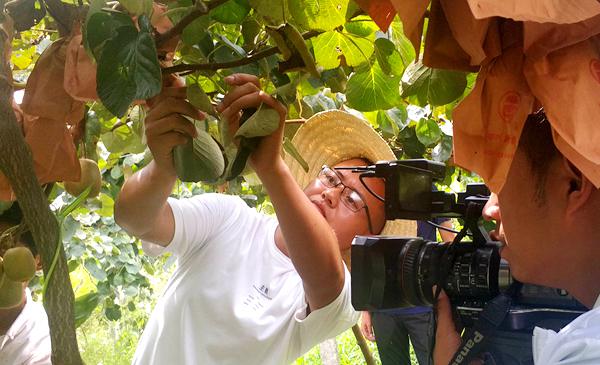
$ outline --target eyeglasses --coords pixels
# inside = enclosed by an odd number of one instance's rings
[[[367,216],[369,230],[371,234],[375,234],[372,225],[368,207],[360,194],[355,190],[343,184],[341,178],[337,172],[326,165],[323,166],[317,177],[320,183],[321,183],[328,188],[335,188],[339,186],[343,187],[340,197],[341,201],[347,208],[356,213],[357,212],[364,208]]]

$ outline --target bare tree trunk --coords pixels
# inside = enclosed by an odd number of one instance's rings
[[[57,249],[59,250],[58,257],[54,272],[48,284],[44,305],[48,314],[52,347],[52,361],[54,365],[73,364],[82,364],[77,344],[74,320],[74,311],[73,307],[74,297],[70,281],[62,242],[59,243],[59,228],[55,217],[49,208],[47,199],[37,180],[30,151],[23,137],[11,105],[12,89],[12,74],[4,56],[11,50],[11,39],[7,38],[4,32],[0,32],[0,171],[8,178],[23,212],[24,218],[33,236],[37,249],[40,254],[45,275],[47,275]],[[5,1],[0,1],[0,6],[4,6]]]
[[[361,332],[358,324],[355,324],[352,328],[352,330],[365,359],[366,364],[369,365],[376,365],[375,361],[366,341]]]

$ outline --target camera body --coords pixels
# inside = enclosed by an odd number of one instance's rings
[[[356,236],[353,242],[352,251],[352,303],[356,310],[373,310],[417,306],[433,306],[435,300],[432,286],[441,284],[439,280],[443,274],[442,256],[448,247],[447,243],[428,242],[418,238],[408,238],[376,236]],[[442,286],[452,302],[461,324],[466,327],[471,327],[477,319],[487,302],[509,288],[513,281],[508,263],[500,258],[498,245],[491,242],[482,247],[475,248],[471,242],[458,242],[455,251],[455,255],[447,274],[443,278]],[[559,329],[585,311],[585,307],[564,290],[529,284],[524,284],[513,299],[512,306],[500,330],[530,332],[534,326],[555,329]]]
[[[416,306],[431,306],[435,303],[433,285],[443,288],[451,300],[457,318],[462,326],[468,328],[474,325],[488,302],[507,290],[514,281],[510,273],[509,264],[500,258],[501,244],[490,239],[482,224],[482,212],[491,192],[482,184],[469,184],[466,191],[455,194],[432,190],[433,182],[444,178],[446,168],[443,164],[426,160],[381,161],[371,166],[351,168],[353,172],[360,173],[360,179],[381,178],[385,179],[385,198],[377,197],[385,203],[386,220],[401,219],[430,220],[437,217],[459,218],[465,224],[452,243],[432,242],[413,237],[355,236],[351,250],[352,272],[352,303],[356,310],[372,310]],[[561,328],[586,310],[584,306],[563,290],[534,285],[524,284],[512,297],[512,302],[507,314],[486,347],[499,364],[532,364],[531,343],[531,334],[535,326],[557,330]]]

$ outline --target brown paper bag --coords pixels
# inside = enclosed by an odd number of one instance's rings
[[[41,185],[42,184],[58,181],[78,181],[80,177],[80,166],[74,144],[70,133],[64,121],[57,121],[41,117],[39,118],[26,115],[24,123],[25,139],[29,145],[32,152],[36,174]]]
[[[552,23],[561,24],[576,23],[587,19],[600,13],[600,3],[596,0],[504,0],[500,1],[496,0],[468,0],[473,15],[478,19],[497,16],[512,19],[519,21],[530,21],[540,23]]]
[[[69,95],[76,100],[87,101],[98,100],[98,96],[96,90],[96,65],[86,53],[82,44],[82,35],[80,33],[75,35],[70,40],[66,49],[66,55],[64,77],[64,88]]]
[[[526,56],[535,58],[544,57],[549,53],[562,48],[570,46],[583,41],[600,33],[600,14],[584,21],[573,24],[562,24],[542,23],[524,22],[524,48]]]
[[[423,63],[429,67],[446,69],[459,70],[469,72],[476,72],[478,69],[478,64],[471,64],[472,57],[466,52],[462,48],[455,38],[454,33],[447,22],[446,15],[440,0],[432,0],[429,16],[429,20],[425,43],[426,45],[423,57]],[[467,6],[467,15],[473,19]],[[480,45],[484,42],[482,38]]]
[[[366,12],[377,25],[383,32],[387,32],[388,28],[396,14],[395,10],[390,0],[356,0],[356,2],[362,10]]]
[[[553,52],[542,58],[527,58],[524,67],[524,74],[533,93],[540,101],[544,107],[547,116],[555,132],[560,137],[561,153],[569,155],[572,163],[591,179],[600,175],[600,122],[597,118],[600,113],[600,36],[596,36],[582,42]],[[600,177],[592,182],[600,188]],[[565,148],[568,144],[569,149]]]
[[[411,42],[418,57],[420,51],[422,34],[423,32],[424,16],[428,6],[429,6],[429,0],[390,0],[402,22],[404,33]]]
[[[521,47],[517,46],[507,49],[501,56],[490,61],[482,66],[475,88],[454,111],[454,143],[455,163],[465,168],[476,172],[483,178],[492,191],[498,192],[502,187],[517,147],[520,134],[527,116],[532,110],[534,99],[522,74],[523,60],[524,56]]]

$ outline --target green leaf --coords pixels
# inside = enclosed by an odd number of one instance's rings
[[[88,19],[84,27],[83,33],[84,39],[84,45],[88,51],[96,60],[100,59],[103,48],[107,41],[108,41],[117,35],[117,30],[122,27],[130,27],[134,28],[135,26],[130,17],[121,13],[108,13],[103,11],[99,11],[92,14]]]
[[[306,29],[325,30],[325,31],[332,30],[345,24],[346,18],[346,13],[349,0],[293,0],[288,2],[289,10],[295,22],[302,27]]]
[[[389,138],[395,136],[399,131],[398,127],[388,116],[382,109],[377,112],[377,122],[380,128],[383,133],[384,137]]]
[[[453,137],[443,134],[441,139],[439,143],[433,148],[432,152],[432,156],[433,160],[441,162],[446,162],[450,157],[452,153],[453,143]]]
[[[335,104],[334,100],[320,92],[315,95],[310,95],[304,96],[302,100],[307,104],[311,111],[311,115],[316,113],[322,111],[333,109],[337,109],[337,105]]]
[[[391,40],[394,44],[395,48],[398,52],[402,60],[404,67],[406,67],[415,60],[416,54],[413,46],[409,39],[404,35],[403,27],[401,22],[396,17],[396,20],[392,22],[391,29]]]
[[[385,113],[388,117],[392,121],[397,125],[399,130],[403,130],[407,126],[409,122],[408,114],[406,108],[405,104],[399,104],[398,106],[385,111]]]
[[[141,137],[134,132],[129,126],[122,126],[111,132],[107,132],[101,135],[101,139],[107,150],[113,153],[142,153],[145,149],[145,145],[141,142]]]
[[[99,303],[99,294],[96,292],[91,292],[84,295],[80,296],[76,298],[74,304],[75,326],[77,328],[83,324],[91,315]]]
[[[36,46],[32,46],[27,48],[19,50],[13,52],[11,56],[11,62],[18,68],[22,70],[26,69],[33,63],[36,52]]]
[[[107,319],[114,321],[118,321],[121,317],[122,315],[121,310],[119,306],[111,306],[105,308],[105,315]]]
[[[210,20],[209,16],[202,16],[197,18],[185,27],[182,33],[181,38],[184,44],[192,46],[200,43],[203,38],[207,35],[207,30],[210,24]],[[207,54],[203,52],[206,58]],[[212,43],[212,38],[208,37],[210,38]]]
[[[467,84],[466,73],[462,72],[452,71],[447,70],[433,69],[431,75],[428,95],[428,99],[431,105],[444,105],[453,101],[462,96]]]
[[[345,73],[342,67],[339,67],[334,69],[328,70],[321,72],[321,79],[325,84],[326,86],[330,88],[331,92],[335,93],[339,92],[341,93],[345,93],[347,82],[348,77]]]
[[[426,150],[425,146],[421,143],[417,137],[416,132],[414,127],[407,127],[400,132],[398,136],[398,142],[402,148],[404,155],[409,158],[422,158]]]
[[[253,46],[254,44],[255,37],[259,34],[262,29],[261,25],[256,19],[252,18],[247,18],[242,22],[241,27],[241,33],[243,37],[245,46]]]
[[[409,96],[416,95],[421,103],[427,102],[433,106],[444,105],[454,101],[462,95],[467,85],[466,73],[462,72],[434,69],[428,67],[424,65],[420,61],[410,65],[406,70],[402,78],[402,96]]]
[[[100,267],[96,259],[92,258],[87,258],[84,263],[85,268],[95,279],[99,281],[103,281],[107,279],[107,275],[105,270]]]
[[[308,173],[309,169],[308,163],[307,163],[289,138],[285,137],[283,143],[283,147],[287,154],[288,154],[296,160],[301,166],[306,173]]]
[[[96,211],[96,213],[103,217],[112,217],[114,213],[114,201],[111,197],[104,193],[101,193],[99,199],[102,205],[101,204],[101,209]]]
[[[246,137],[244,138],[261,137],[269,135],[278,129],[280,122],[280,116],[277,111],[263,104],[261,104],[255,113],[246,120],[238,129],[234,137],[235,138]]]
[[[206,112],[214,116],[215,111],[210,99],[204,91],[197,83],[193,83],[188,86],[186,92],[188,101],[195,107],[202,111]]]
[[[399,86],[400,77],[386,75],[376,62],[371,68],[365,67],[351,76],[347,84],[346,94],[348,105],[353,108],[360,111],[373,111],[381,109],[389,109],[400,103]]]
[[[375,50],[374,50],[376,58],[384,73],[393,75],[400,76],[404,73],[405,67],[402,58],[396,49],[394,44],[390,41],[384,38],[378,38],[375,42]]]
[[[368,15],[360,15],[345,23],[344,27],[348,32],[359,36],[366,37],[371,35],[376,32],[379,28],[371,19]]]
[[[440,140],[442,133],[440,128],[435,120],[423,118],[418,121],[415,129],[418,140],[425,146],[430,146],[436,144]]]
[[[225,3],[217,7],[210,12],[211,18],[225,24],[240,24],[248,14],[250,10],[250,5],[248,0],[230,0]]]
[[[313,47],[317,64],[326,70],[335,68],[340,65],[340,56],[344,56],[347,65],[355,67],[368,62],[374,50],[374,45],[371,40],[348,33],[341,33],[337,31],[329,31],[318,36],[312,40]]]
[[[119,2],[131,15],[136,16],[142,15],[150,16],[152,12],[153,8],[153,0],[118,0]]]
[[[118,35],[107,42],[98,63],[97,78],[97,93],[105,106],[113,115],[123,116],[132,102],[136,99],[147,99],[159,93],[161,88],[161,73],[156,50],[152,36],[145,32],[138,32],[134,27],[122,27],[117,30]]]
[[[267,24],[272,25],[279,25],[285,22],[285,20],[291,18],[288,7],[286,5],[288,1],[286,0],[249,0],[250,5],[255,11],[259,15],[264,18]]]

